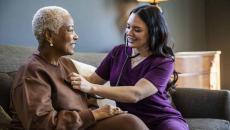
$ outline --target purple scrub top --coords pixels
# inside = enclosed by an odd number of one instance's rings
[[[123,71],[119,84],[119,86],[134,86],[139,79],[144,78],[150,81],[158,90],[158,92],[136,103],[126,103],[116,102],[118,107],[135,115],[142,119],[149,127],[158,124],[162,121],[171,118],[183,119],[180,113],[176,109],[172,107],[171,103],[167,96],[166,87],[172,73],[174,69],[174,61],[172,58],[158,57],[151,55],[144,60],[132,69],[131,66],[131,59],[128,59]],[[115,86],[122,67],[124,63],[126,58],[125,51],[125,44],[117,46],[110,52],[97,69],[96,72],[99,76],[105,80],[110,81],[111,86]],[[131,48],[128,48],[128,54],[131,55]]]

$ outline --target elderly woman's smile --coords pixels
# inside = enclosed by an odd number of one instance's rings
[[[38,48],[39,54],[42,57],[49,63],[54,65],[58,65],[58,61],[60,57],[67,55],[72,55],[74,52],[75,45],[78,38],[78,36],[75,32],[74,27],[74,22],[72,17],[67,10],[57,9],[50,10],[45,8],[38,11],[33,19],[32,23],[32,27],[39,44]]]
[[[75,47],[76,41],[78,38],[78,37],[75,32],[74,29],[74,23],[72,17],[69,15],[68,15],[63,18],[64,19],[64,23],[63,24],[60,28],[57,34],[52,36],[54,36],[54,48],[58,48],[56,49],[59,50],[60,55],[70,55],[74,53],[74,49]]]

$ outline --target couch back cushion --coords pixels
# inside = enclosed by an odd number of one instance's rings
[[[0,45],[0,72],[9,72],[16,71],[21,64],[25,61],[25,59],[31,55],[34,49],[33,48],[29,48],[17,46],[5,45]]]
[[[11,77],[6,73],[0,73],[0,106],[2,106],[5,111],[9,114],[10,113],[9,109],[10,95],[10,89],[12,84],[13,78]]]
[[[210,90],[204,89],[184,88],[177,88],[176,92],[172,94],[172,98],[174,103],[175,103],[176,108],[180,111],[185,118],[209,118],[209,117],[229,120],[229,115],[225,114],[230,112],[230,107],[229,109],[230,103],[230,95],[229,91],[221,90]]]
[[[21,65],[36,49],[34,48],[25,47],[13,45],[0,45],[0,72],[8,72],[17,71],[17,70]],[[96,67],[99,65],[102,60],[106,55],[106,53],[92,53],[76,52],[75,54],[71,56],[74,59],[82,62],[88,64],[92,65]]]
[[[95,67],[98,67],[99,65],[106,55],[106,53],[92,53],[80,52],[76,52],[74,55],[70,56],[72,58],[83,63],[91,65]]]

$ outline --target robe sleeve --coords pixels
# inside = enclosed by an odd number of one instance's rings
[[[58,129],[65,130],[80,129],[84,129],[89,126],[96,122],[95,121],[95,120],[91,111],[91,110],[88,109],[80,111],[76,110],[60,110],[58,111],[54,109],[52,105],[51,88],[46,82],[42,80],[37,77],[32,77],[20,77],[20,81],[19,81],[15,84],[11,94],[12,99],[15,110],[19,118],[25,129],[34,129],[32,130],[40,129],[47,130]]]

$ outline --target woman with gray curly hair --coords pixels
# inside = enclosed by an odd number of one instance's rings
[[[100,108],[90,107],[87,101],[87,94],[73,89],[70,82],[69,74],[73,72],[78,73],[78,72],[71,60],[62,56],[74,54],[75,43],[78,37],[74,30],[74,24],[73,19],[68,11],[60,7],[54,6],[48,6],[40,9],[36,12],[32,21],[32,26],[34,34],[39,44],[37,51],[20,67],[14,81],[11,93],[11,109],[13,114],[12,129],[41,130],[49,130],[56,129],[61,130],[81,130],[85,129],[90,130],[116,130],[120,129],[125,130],[143,130],[148,129],[142,121],[134,115],[128,114],[117,107],[109,106],[105,106]]]

